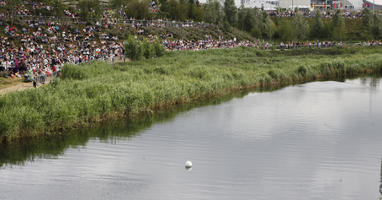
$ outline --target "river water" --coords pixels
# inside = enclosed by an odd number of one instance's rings
[[[99,199],[180,200],[217,199],[238,200],[259,199],[276,200],[331,199],[342,200],[376,199],[380,196],[379,189],[381,178],[382,138],[382,89],[377,78],[362,78],[341,82],[316,82],[292,86],[269,92],[253,92],[219,103],[211,104],[169,113],[134,123],[101,127],[69,135],[28,142],[18,145],[0,147],[0,199],[56,200],[77,199]],[[186,160],[191,160],[194,167],[187,171],[183,166]]]

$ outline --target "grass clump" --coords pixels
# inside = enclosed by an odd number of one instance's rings
[[[0,136],[5,140],[38,136],[60,132],[65,129],[90,126],[100,121],[117,118],[125,116],[132,117],[142,113],[150,113],[167,108],[172,105],[189,103],[212,97],[220,96],[235,90],[253,87],[261,87],[280,86],[309,81],[342,78],[358,75],[382,73],[382,48],[361,48],[345,49],[336,49],[336,56],[329,54],[334,50],[328,49],[319,49],[314,53],[310,50],[270,51],[262,51],[251,48],[243,48],[210,50],[195,52],[186,51],[182,52],[171,52],[159,58],[130,62],[122,65],[118,64],[114,65],[98,62],[75,66],[67,65],[63,68],[62,77],[51,84],[44,87],[6,94],[0,97]]]

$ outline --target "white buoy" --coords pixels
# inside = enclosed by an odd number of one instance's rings
[[[187,169],[192,167],[192,162],[190,161],[186,161],[185,165],[185,169],[186,167]]]

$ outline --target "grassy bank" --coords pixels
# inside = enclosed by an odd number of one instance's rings
[[[139,117],[139,113],[151,113],[159,110],[163,110],[175,104],[184,104],[223,95],[233,91],[251,87],[263,88],[273,86],[279,86],[316,80],[335,79],[366,74],[382,74],[382,48],[364,48],[302,49],[286,51],[263,51],[247,48],[232,49],[212,50],[196,52],[173,52],[161,58],[127,63],[123,65],[110,65],[103,63],[94,63],[78,66],[65,66],[62,72],[62,78],[45,87],[7,94],[0,98],[0,134],[3,141],[59,133],[66,129],[91,126],[97,122],[126,116],[131,117]]]

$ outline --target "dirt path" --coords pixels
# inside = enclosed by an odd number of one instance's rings
[[[18,82],[16,83],[15,83],[7,87],[1,88],[0,91],[0,96],[10,92],[19,91],[21,91],[27,89],[33,88],[33,86],[32,82],[25,83],[23,82]]]
[[[8,82],[8,84],[1,87],[0,88],[0,96],[11,92],[20,91],[28,89],[32,89],[33,87],[33,83],[31,82],[24,82],[21,80],[17,81],[13,81],[9,84]],[[45,84],[38,83],[37,86],[38,87],[40,87],[49,84],[49,83],[52,79],[52,77],[48,77],[46,80]]]

